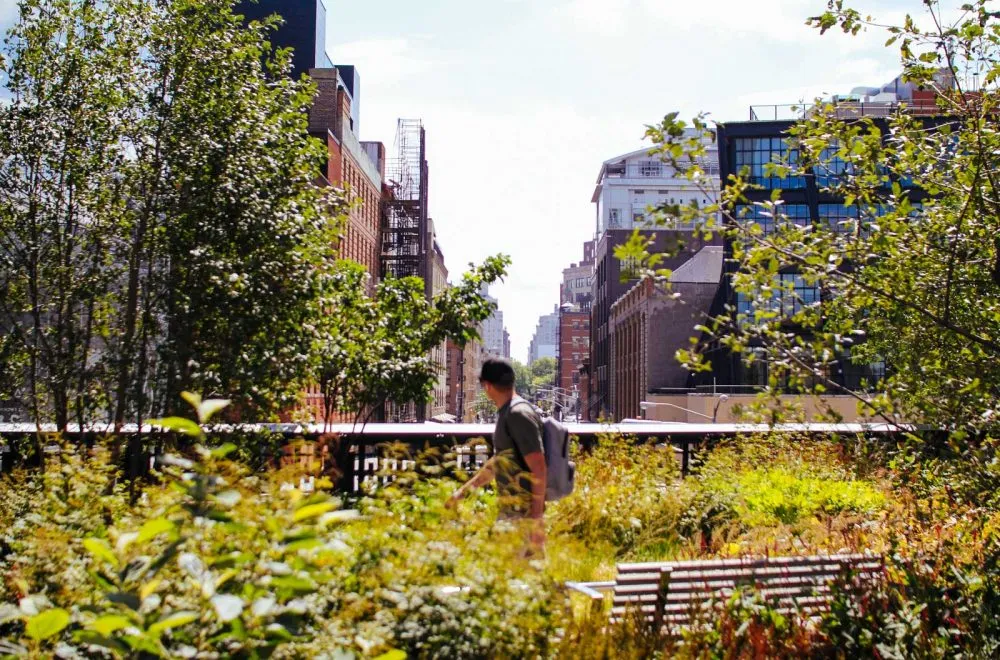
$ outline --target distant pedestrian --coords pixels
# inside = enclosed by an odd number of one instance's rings
[[[495,480],[499,501],[499,520],[524,521],[531,551],[538,552],[543,549],[545,537],[543,520],[546,492],[546,463],[543,451],[543,430],[542,421],[532,405],[517,395],[515,388],[515,373],[510,361],[498,358],[489,358],[482,365],[480,381],[486,395],[498,408],[496,424],[493,436],[494,456],[467,482],[452,495],[447,504],[451,508],[471,491]]]

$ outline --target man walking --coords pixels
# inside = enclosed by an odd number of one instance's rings
[[[482,365],[480,382],[487,396],[499,408],[493,438],[494,456],[467,482],[452,495],[447,504],[451,508],[471,491],[495,480],[499,499],[499,519],[528,521],[531,550],[540,551],[544,544],[544,526],[543,521],[546,487],[546,466],[542,442],[543,425],[540,418],[532,406],[514,392],[515,372],[509,361],[498,358],[489,358]]]

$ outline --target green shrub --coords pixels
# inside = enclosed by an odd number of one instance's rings
[[[782,524],[792,525],[807,517],[822,513],[832,515],[844,512],[872,514],[886,503],[883,494],[864,482],[799,476],[786,469],[765,469],[761,468],[740,475],[736,482],[734,511],[739,520],[748,527]]]
[[[571,495],[549,507],[547,516],[553,543],[580,544],[591,556],[600,555],[611,565],[618,558],[635,558],[655,547],[663,552],[679,543],[677,520],[687,506],[686,493],[681,484],[678,465],[671,447],[638,444],[621,437],[602,437],[589,453],[579,458],[575,489]],[[576,579],[589,579],[582,575],[565,577]],[[585,568],[598,568],[591,564]]]
[[[757,528],[788,526],[793,532],[821,518],[826,519],[843,514],[873,517],[886,505],[886,498],[879,485],[869,480],[856,478],[854,469],[842,454],[839,446],[832,443],[804,442],[797,438],[774,435],[736,439],[715,447],[687,483],[694,493],[691,506],[683,515],[682,526],[690,534],[700,533],[703,539],[713,539],[723,532],[739,534]]]
[[[86,458],[69,446],[48,463],[47,470],[0,483],[0,520],[4,521],[7,550],[0,560],[4,589],[0,607],[0,655],[152,657],[363,657],[401,651],[412,657],[543,657],[565,614],[565,600],[537,565],[520,559],[524,531],[493,523],[495,508],[489,495],[469,501],[458,514],[443,507],[453,484],[406,474],[392,485],[371,492],[350,509],[322,490],[310,495],[283,484],[299,482],[289,471],[256,476],[227,458],[234,446],[207,448],[197,445],[189,457],[171,456],[154,476],[161,481],[141,491],[135,507],[129,507],[104,450]],[[160,422],[200,443],[204,440],[197,425],[181,418]],[[222,404],[191,399],[203,420]]]

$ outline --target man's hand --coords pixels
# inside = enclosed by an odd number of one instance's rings
[[[540,518],[532,520],[532,526],[529,537],[531,549],[533,553],[539,553],[543,552],[546,538],[544,523],[543,519]]]
[[[446,509],[452,510],[456,508],[459,502],[463,499],[465,495],[463,491],[463,488],[459,488],[446,500],[445,505]]]

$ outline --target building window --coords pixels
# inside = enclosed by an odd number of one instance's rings
[[[609,228],[620,228],[621,224],[621,214],[620,209],[616,209],[612,208],[614,209],[609,209]]]
[[[640,225],[644,223],[644,214],[640,212],[633,212],[632,220],[634,225]]]
[[[764,206],[753,204],[742,204],[735,207],[737,221],[743,223],[755,223],[761,226],[765,234],[772,234],[776,226],[776,220]],[[789,222],[795,225],[805,226],[811,223],[809,206],[804,204],[781,204],[777,208],[778,221],[785,221],[782,216]]]
[[[798,162],[798,150],[794,148],[790,149],[786,140],[779,137],[766,137],[762,138],[738,138],[734,139],[735,153],[735,168],[738,174],[744,168],[748,169],[748,181],[768,189],[797,189],[805,187],[805,177],[789,173],[785,176],[778,176],[775,172],[769,171],[768,164],[796,166]]]
[[[779,286],[771,288],[771,297],[756,299],[743,293],[737,293],[737,322],[741,325],[758,323],[755,317],[755,310],[761,308],[779,313],[782,318],[790,318],[804,309],[820,301],[821,297],[819,285],[809,284],[802,275],[795,273],[784,273],[777,276]]]
[[[662,174],[662,163],[655,160],[648,160],[639,162],[639,175],[642,177],[660,177]]]
[[[841,203],[835,204],[818,204],[819,217],[822,224],[826,224],[832,232],[847,234],[854,234],[856,230],[859,220],[859,212],[856,206],[846,206]]]
[[[841,182],[845,174],[850,174],[853,170],[850,164],[842,159],[838,154],[839,147],[835,140],[829,147],[822,150],[820,157],[820,162],[814,168],[815,178],[817,187],[828,188],[836,185]]]

